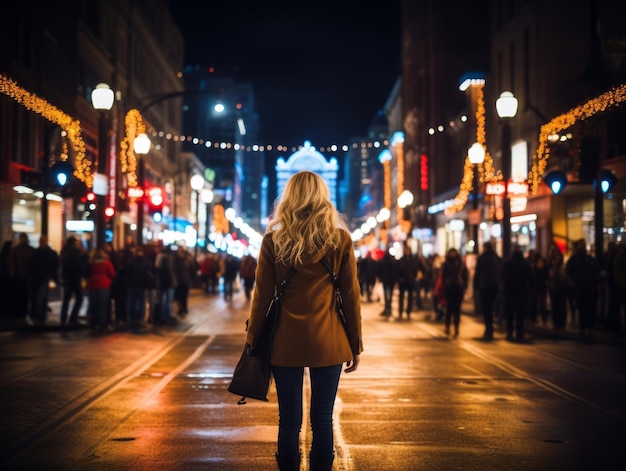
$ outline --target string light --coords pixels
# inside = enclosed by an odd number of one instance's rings
[[[171,140],[178,142],[187,142],[210,149],[217,150],[239,150],[251,153],[263,152],[276,150],[277,152],[294,153],[303,148],[302,144],[295,146],[290,146],[282,144],[253,144],[245,145],[228,141],[213,141],[208,139],[190,136],[175,136],[168,134],[167,135],[162,131],[153,131],[149,134],[155,138]],[[326,146],[316,147],[316,151],[320,153],[332,154],[339,151],[343,152],[347,152],[351,149],[358,149],[359,147],[371,149],[378,149],[389,145],[389,140],[379,140],[348,144],[330,144]]]
[[[75,153],[74,164],[75,169],[74,174],[77,178],[86,183],[89,188],[93,186],[93,176],[91,170],[91,162],[85,158],[86,148],[82,135],[80,121],[76,120],[45,100],[19,86],[15,81],[0,73],[0,92],[22,105],[27,109],[41,115],[49,121],[59,126],[66,134],[67,138],[70,142]],[[60,160],[67,160],[69,154],[65,151],[59,156]]]
[[[476,140],[485,150],[485,156],[483,164],[475,165],[470,162],[468,154],[465,158],[463,174],[458,192],[450,205],[444,210],[444,214],[449,217],[454,215],[463,209],[469,200],[469,196],[473,191],[474,173],[478,167],[479,182],[483,183],[487,183],[501,180],[501,175],[496,173],[493,164],[493,160],[486,146],[486,112],[484,96],[484,83],[472,84],[472,96],[476,101],[476,114],[475,118],[477,123]]]
[[[129,188],[138,186],[137,169],[137,158],[134,152],[133,145],[135,138],[140,134],[145,133],[145,125],[141,113],[136,109],[130,109],[125,117],[125,135],[120,144],[120,168],[122,173],[126,173]]]
[[[532,160],[532,166],[528,176],[529,190],[530,194],[536,194],[543,174],[545,171],[550,154],[550,150],[549,143],[553,136],[568,128],[572,127],[576,123],[587,119],[612,107],[618,106],[621,103],[626,100],[626,85],[622,85],[592,99],[580,106],[574,108],[569,111],[554,118],[549,122],[541,126],[537,151]]]

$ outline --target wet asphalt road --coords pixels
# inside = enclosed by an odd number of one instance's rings
[[[493,342],[483,342],[481,320],[464,314],[458,339],[444,337],[442,324],[427,311],[415,312],[410,321],[381,318],[379,303],[363,303],[364,351],[359,371],[342,377],[335,410],[336,459],[333,470],[379,471],[384,470],[553,470],[622,469],[626,402],[626,350],[622,342],[546,336],[533,331],[524,343],[507,342],[500,331]],[[59,307],[54,303],[47,329],[7,329],[0,332],[0,422],[0,470],[275,470],[274,455],[277,430],[277,403],[273,388],[268,403],[251,400],[241,407],[226,389],[243,344],[247,304],[241,291],[232,301],[194,291],[190,301],[190,313],[175,326],[148,328],[138,335],[122,329],[104,334],[92,334],[86,329],[62,330],[56,327]],[[310,445],[310,432],[304,423],[301,448],[304,454]]]

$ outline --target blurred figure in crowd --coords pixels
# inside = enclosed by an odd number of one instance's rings
[[[14,316],[14,300],[13,281],[10,274],[9,263],[9,257],[13,244],[11,240],[8,240],[3,243],[0,253],[0,300],[3,300],[0,304],[0,317],[5,318],[9,318]]]
[[[410,315],[412,310],[416,285],[416,281],[418,270],[417,260],[413,255],[409,246],[405,244],[403,247],[403,256],[397,261],[398,271],[398,282],[399,302],[398,319],[402,319],[404,309],[406,309],[406,318],[410,320]]]
[[[380,315],[386,317],[390,317],[392,313],[392,300],[396,284],[398,280],[398,262],[391,253],[389,246],[378,264],[378,274],[377,276],[382,286],[383,290],[384,308]]]
[[[454,248],[450,248],[447,253],[443,263],[441,273],[444,293],[446,301],[445,322],[445,331],[446,335],[450,335],[450,326],[453,325],[454,329],[454,337],[458,337],[459,333],[462,300],[468,285],[469,274],[466,266],[458,251]]]
[[[548,287],[553,328],[559,330],[565,329],[567,318],[567,275],[565,272],[564,258],[562,253],[557,244],[553,242],[549,247],[547,260],[548,272]]]
[[[178,282],[176,276],[174,254],[169,246],[165,246],[160,248],[156,256],[155,263],[156,272],[157,296],[153,314],[153,322],[156,324],[173,324],[177,321],[172,315],[172,306],[174,299],[174,292]]]
[[[485,328],[483,339],[492,341],[494,333],[493,325],[495,304],[500,286],[502,275],[502,263],[501,259],[493,247],[492,242],[485,242],[483,245],[483,252],[478,256],[473,283],[474,296],[478,296],[482,307],[482,311]]]
[[[14,311],[16,318],[26,319],[29,313],[29,300],[30,296],[29,281],[29,259],[31,254],[34,249],[30,244],[28,237],[26,233],[20,233],[18,237],[18,242],[11,250],[8,257],[9,269],[9,273],[12,279],[14,291],[13,291],[15,311]]]
[[[32,251],[28,260],[31,299],[31,309],[30,313],[31,321],[36,325],[44,325],[46,321],[48,309],[49,287],[50,282],[54,283],[56,288],[59,283],[59,254],[48,245],[48,239],[46,235],[41,235],[39,239],[39,247]]]
[[[246,300],[250,300],[255,281],[256,272],[257,264],[256,259],[252,255],[248,253],[242,258],[241,263],[240,272],[240,276],[243,282],[245,292]]]
[[[146,303],[150,290],[155,289],[156,285],[156,276],[154,264],[145,254],[143,247],[137,246],[134,250],[134,254],[127,263],[126,271],[126,275],[128,291],[128,312],[131,329],[136,332],[140,331],[144,327],[144,323],[146,315]]]
[[[86,288],[89,293],[89,302],[88,309],[89,325],[93,332],[106,332],[109,327],[109,321],[108,312],[110,300],[110,291],[111,285],[116,274],[114,267],[107,252],[102,248],[96,248],[91,252],[89,267],[89,275],[87,281]]]
[[[572,281],[573,285],[576,306],[578,310],[579,322],[580,335],[591,335],[591,330],[594,326],[596,315],[596,305],[598,298],[598,287],[600,280],[600,269],[594,257],[588,254],[585,239],[580,239],[574,245],[574,250],[571,256],[566,263],[566,272]]]
[[[510,257],[503,262],[502,280],[504,303],[504,310],[507,334],[506,339],[510,341],[523,341],[525,336],[524,324],[528,315],[529,305],[532,289],[532,269],[530,264],[524,256],[521,247],[516,244]]]
[[[541,321],[544,326],[548,324],[548,316],[547,301],[549,276],[548,269],[548,265],[542,254],[536,250],[530,250],[528,260],[531,265],[533,277],[532,288],[532,296],[530,310],[530,323],[534,325]]]
[[[240,262],[237,258],[230,254],[227,254],[224,261],[223,275],[223,282],[224,300],[232,300],[234,289],[234,284],[240,269]]]
[[[178,306],[178,316],[183,317],[188,314],[188,302],[190,290],[197,273],[197,266],[196,261],[191,253],[183,247],[178,247],[174,254],[174,260],[175,274],[177,282],[174,293],[174,300]]]
[[[62,326],[73,326],[78,325],[78,317],[83,301],[83,280],[88,277],[89,261],[88,255],[77,238],[73,236],[69,236],[60,254],[61,274],[61,280],[63,292],[60,320]],[[74,303],[68,317],[69,306],[72,298],[74,298]]]

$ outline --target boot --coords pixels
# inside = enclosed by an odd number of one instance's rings
[[[319,455],[312,453],[309,454],[310,467],[310,471],[331,471],[335,455],[334,453],[330,455]]]
[[[301,456],[300,454],[293,456],[285,456],[281,455],[277,452],[275,455],[278,465],[280,471],[300,471],[300,466]]]

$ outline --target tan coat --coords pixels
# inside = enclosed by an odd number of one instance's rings
[[[296,273],[291,277],[282,299],[281,312],[269,363],[276,366],[301,366],[320,367],[340,364],[352,360],[354,354],[359,354],[363,351],[361,331],[360,293],[356,270],[356,263],[352,241],[349,233],[343,230],[342,243],[338,250],[324,254],[320,253],[296,268]],[[271,233],[264,236],[258,260],[255,289],[253,297],[246,342],[253,345],[255,337],[261,330],[266,312],[274,293],[275,285],[279,284],[289,272],[289,267],[283,264],[275,264],[274,244]],[[324,255],[339,277],[347,325],[348,336],[335,309],[334,289],[331,277],[325,267],[319,262]]]

